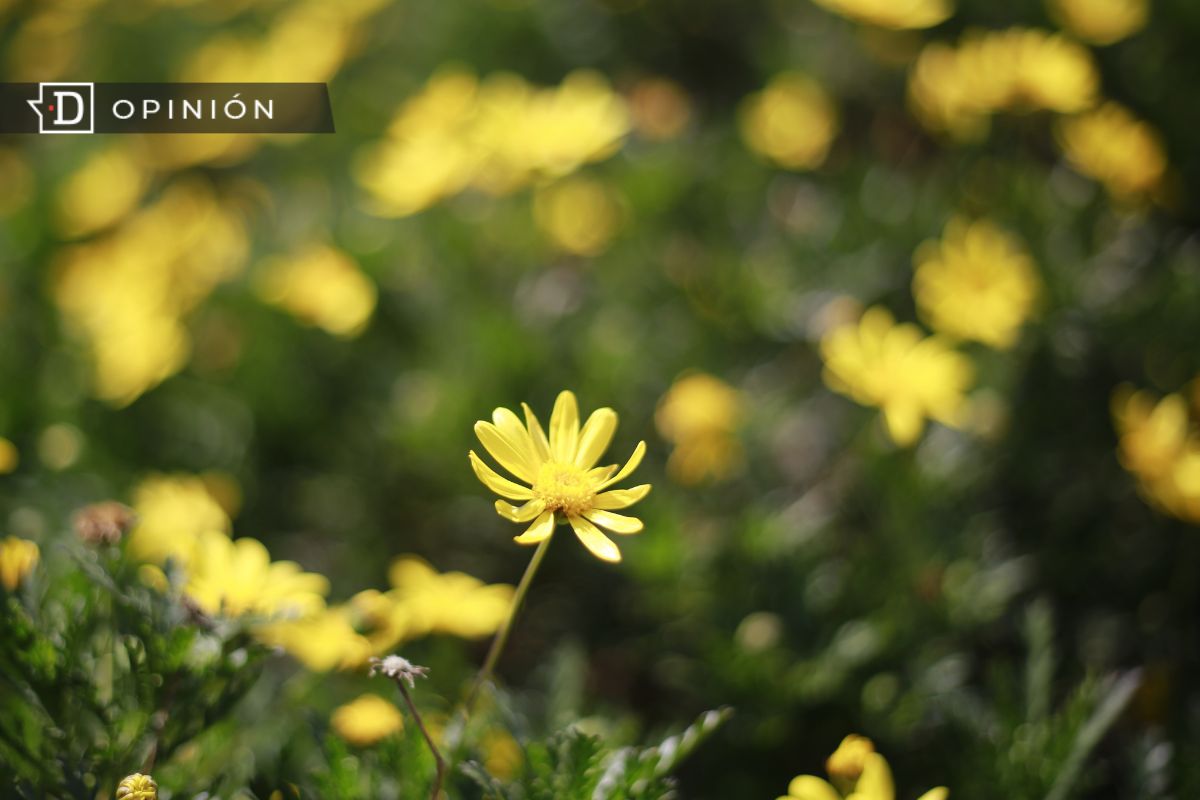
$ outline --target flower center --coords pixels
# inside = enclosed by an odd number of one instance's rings
[[[547,510],[559,511],[568,516],[581,514],[591,509],[595,494],[594,487],[585,470],[574,465],[550,461],[542,464],[533,487],[534,496],[544,502]]]

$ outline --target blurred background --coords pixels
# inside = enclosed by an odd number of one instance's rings
[[[529,556],[467,465],[474,421],[526,401],[546,420],[561,388],[620,414],[613,461],[646,439],[644,533],[622,539],[623,564],[602,564],[566,536],[551,549],[498,671],[520,716],[573,721],[628,741],[727,704],[737,713],[680,775],[683,798],[779,797],[796,773],[825,774],[824,760],[849,732],[870,736],[892,765],[901,798],[944,784],[956,798],[1045,797],[1077,750],[1071,793],[1092,798],[1200,797],[1200,437],[1193,423],[1200,411],[1200,248],[1197,241],[1200,7],[1188,0],[766,0],[462,0],[452,3],[375,0],[0,0],[0,68],[6,81],[328,81],[336,135],[11,137],[0,141],[0,531],[50,548],[79,506],[112,498],[136,507],[144,525],[224,527],[330,579],[330,606],[389,584],[389,563],[403,554],[492,583],[515,584]],[[361,672],[335,671],[317,680],[283,657],[218,748],[221,775],[257,787],[302,770],[307,724],[365,691]],[[484,657],[486,638],[433,632],[402,645],[451,698]]]

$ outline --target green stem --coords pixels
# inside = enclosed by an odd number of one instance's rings
[[[396,677],[394,680],[407,706],[435,761],[436,773],[435,780],[431,793],[431,800],[440,800],[446,774],[447,764],[432,737],[428,731],[418,710],[402,677]]]
[[[513,624],[536,573],[553,538],[553,534],[541,542],[534,553],[516,589],[509,613],[493,640],[484,663],[475,678],[471,688],[463,705],[464,716],[470,715],[478,694],[484,683],[491,680],[497,662],[507,643]]]

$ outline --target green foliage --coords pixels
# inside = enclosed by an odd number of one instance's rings
[[[1087,678],[1069,691],[1057,707],[1053,706],[1055,661],[1053,621],[1045,602],[1035,602],[1027,610],[1025,624],[1027,657],[1022,681],[1016,680],[1016,671],[1000,665],[993,670],[986,694],[967,691],[954,692],[936,701],[968,741],[977,742],[959,788],[965,792],[995,791],[1011,797],[1034,797],[1061,800],[1083,796],[1086,790],[1101,782],[1095,769],[1084,770],[1095,748],[1125,711],[1142,679],[1136,670],[1110,679]]]
[[[221,722],[259,679],[264,653],[241,625],[207,620],[176,593],[163,593],[144,585],[118,548],[89,549],[76,544],[62,544],[62,552],[49,554],[55,570],[18,593],[4,596],[4,613],[0,614],[0,640],[10,643],[0,654],[0,677],[6,689],[0,696],[0,752],[10,768],[11,788],[23,797],[91,798],[138,768],[170,760],[177,750],[202,732]]]
[[[518,780],[509,786],[487,774],[478,763],[473,762],[463,765],[463,771],[484,790],[484,797],[496,800],[666,800],[677,796],[671,775],[683,760],[728,719],[730,710],[708,712],[679,734],[668,738],[656,746],[612,748],[606,747],[601,738],[573,727],[553,735],[544,742],[533,743],[526,747],[526,767]]]

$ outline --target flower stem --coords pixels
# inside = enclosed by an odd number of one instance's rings
[[[394,680],[408,708],[435,760],[436,770],[435,782],[430,796],[432,800],[440,800],[446,772],[446,763],[427,729],[406,685],[403,678],[397,676]]]
[[[515,592],[509,613],[493,640],[484,663],[475,678],[471,688],[463,705],[464,714],[469,717],[482,685],[491,680],[497,662],[505,647],[514,622],[535,575],[554,535],[550,535],[539,544],[528,565]]]

